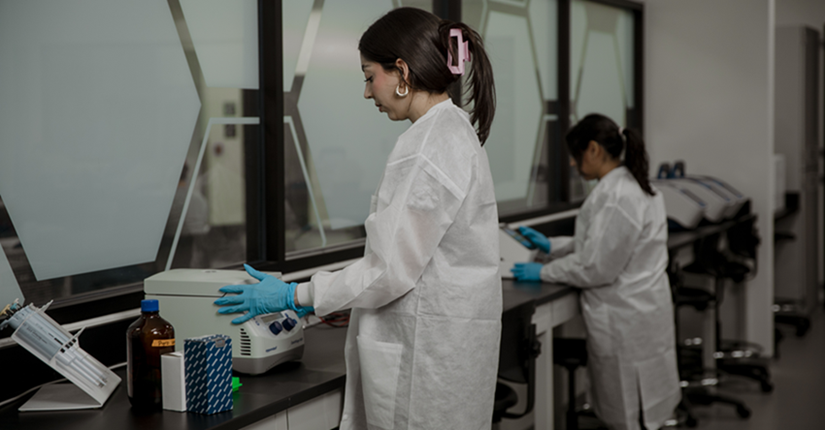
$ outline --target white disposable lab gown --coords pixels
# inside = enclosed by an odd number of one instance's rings
[[[341,429],[483,429],[491,426],[499,349],[502,303],[499,269],[498,216],[492,179],[485,150],[480,145],[466,113],[448,100],[432,108],[399,137],[389,159],[365,224],[367,243],[364,257],[341,271],[316,273],[309,283],[316,314],[324,315],[337,310],[352,308],[345,350],[347,374]]]
[[[542,267],[541,279],[581,287],[580,301],[587,332],[588,364],[595,412],[613,429],[639,429],[639,410],[643,411],[645,426],[650,430],[658,429],[671,415],[681,396],[676,359],[673,309],[669,281],[665,271],[668,262],[666,213],[661,193],[651,196],[645,193],[627,168],[621,165],[603,177],[585,201],[576,220],[575,236],[551,238],[551,261]]]

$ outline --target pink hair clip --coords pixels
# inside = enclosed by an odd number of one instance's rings
[[[448,50],[448,60],[447,64],[450,70],[454,75],[459,74],[463,76],[465,72],[465,67],[464,62],[468,62],[471,61],[470,52],[468,46],[468,42],[463,40],[462,30],[458,28],[452,28],[450,31],[450,38],[455,37],[457,38],[458,57],[458,65],[454,66],[453,63],[453,59],[449,49]]]

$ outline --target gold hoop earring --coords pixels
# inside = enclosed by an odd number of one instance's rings
[[[400,83],[396,88],[395,92],[397,96],[402,97],[404,97],[408,95],[409,93],[409,87],[406,87],[406,91],[403,93],[402,94],[399,90],[400,86]]]

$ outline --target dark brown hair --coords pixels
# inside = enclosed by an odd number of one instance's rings
[[[589,114],[580,121],[570,130],[566,136],[567,147],[572,157],[580,164],[582,158],[582,154],[588,146],[590,141],[595,141],[607,151],[613,159],[618,159],[624,149],[625,157],[624,164],[632,174],[643,190],[650,195],[655,195],[650,185],[648,177],[649,171],[649,163],[645,145],[639,133],[634,130],[625,128],[620,132],[618,125],[606,116],[598,114]]]
[[[477,32],[465,24],[441,19],[426,11],[414,8],[402,7],[389,12],[370,26],[364,33],[359,42],[359,49],[364,58],[379,64],[387,71],[394,70],[401,72],[395,65],[397,59],[402,59],[409,67],[408,86],[413,89],[426,91],[430,93],[443,93],[448,91],[448,87],[455,82],[460,82],[461,75],[454,75],[447,66],[448,49],[452,56],[455,65],[457,48],[454,37],[451,41],[449,33],[452,28],[461,28],[463,39],[467,41],[472,61],[468,73],[468,88],[463,92],[470,94],[468,101],[472,103],[471,124],[477,124],[477,134],[482,146],[487,140],[495,111],[495,92],[492,69],[480,36]]]

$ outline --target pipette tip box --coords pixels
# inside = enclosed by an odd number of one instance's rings
[[[186,405],[188,411],[204,414],[213,414],[233,409],[232,388],[232,353],[231,338],[226,335],[216,334],[193,338],[184,339],[184,358],[186,389]]]

